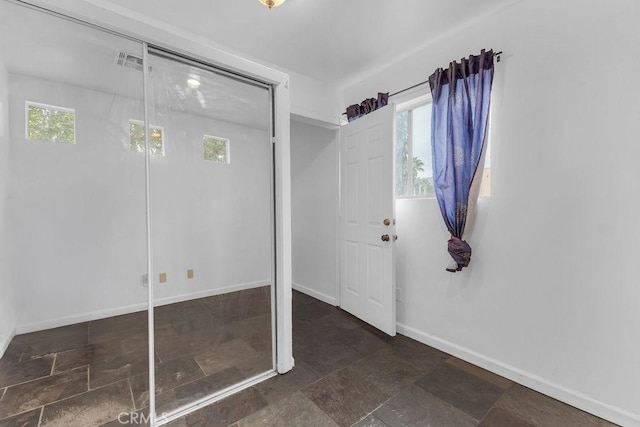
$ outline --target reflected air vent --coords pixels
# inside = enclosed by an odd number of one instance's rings
[[[143,71],[143,59],[139,56],[125,52],[121,51],[116,53],[115,61],[116,65],[134,69],[139,71]],[[152,67],[149,67],[150,72]]]

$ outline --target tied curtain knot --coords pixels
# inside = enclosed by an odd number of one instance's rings
[[[448,242],[448,251],[453,259],[457,264],[456,268],[450,267],[445,268],[447,271],[452,272],[461,271],[463,268],[468,266],[472,255],[472,250],[469,244],[465,241],[452,235]]]

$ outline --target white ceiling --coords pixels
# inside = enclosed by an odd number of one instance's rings
[[[519,0],[288,0],[281,6],[270,11],[256,0],[86,0],[117,12],[164,27],[210,39],[212,45],[270,65],[292,71],[341,87],[430,42],[444,33],[467,24]],[[115,66],[114,57],[120,51],[141,55],[140,44],[0,0],[0,58],[11,72],[33,76],[136,98],[141,97],[142,72]],[[185,87],[188,74],[196,71],[183,66],[173,67],[157,67],[154,73],[166,88],[170,88],[184,99],[175,108],[232,122],[263,128],[268,127],[268,112],[259,90],[209,73],[203,73],[199,93]]]
[[[217,46],[262,62],[296,72],[340,87],[357,80],[358,76],[376,69],[428,43],[440,35],[514,2],[515,0],[289,0],[280,7],[269,10],[256,0],[192,0],[186,1],[164,0],[101,0],[100,3],[130,10],[145,17],[209,39]]]

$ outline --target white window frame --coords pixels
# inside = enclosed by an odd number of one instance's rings
[[[395,120],[397,115],[406,111],[409,111],[432,103],[432,96],[429,94],[425,94],[420,96],[414,97],[407,101],[395,104],[394,125],[394,136],[395,134]],[[410,154],[409,156],[407,168],[409,171],[413,171],[413,128],[412,115],[409,115],[408,128],[408,150]],[[395,181],[394,184],[394,193],[395,199],[435,199],[436,195],[408,195],[398,196],[395,192]],[[413,176],[410,172],[408,175],[408,179],[407,188],[413,188]],[[394,143],[394,168],[396,163],[395,160],[395,140]]]
[[[165,157],[165,131],[164,127],[156,125],[150,124],[148,129],[160,129],[161,133],[161,145],[162,149],[160,154],[150,154],[159,157]],[[129,146],[131,152],[135,150],[131,150],[131,124],[136,124],[141,126],[146,130],[144,121],[134,119],[130,119],[128,123],[129,123],[128,129],[129,135]],[[144,151],[140,152],[139,151],[135,151],[136,152],[144,154]]]
[[[230,142],[230,138],[221,137],[208,134],[203,134],[202,140],[203,146],[203,150],[204,148],[204,140],[205,138],[209,138],[223,141],[225,142],[226,156],[226,161],[223,162],[215,160],[207,159],[203,159],[206,161],[211,161],[217,163],[227,164],[231,164]]]
[[[76,123],[76,113],[75,109],[71,108],[37,102],[26,100],[25,103],[25,139],[33,141],[56,142],[64,144],[76,144],[77,139],[76,134],[77,134]],[[40,108],[51,109],[56,110],[61,112],[72,113],[74,118],[73,123],[73,133],[74,137],[72,142],[66,141],[62,142],[45,139],[35,139],[29,137],[29,108],[31,106]]]

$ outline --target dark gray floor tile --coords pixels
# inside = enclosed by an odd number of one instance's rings
[[[274,403],[302,389],[315,381],[320,377],[316,373],[303,362],[296,360],[296,366],[289,372],[285,374],[273,377],[255,386],[255,388],[263,397],[270,404]]]
[[[583,427],[594,426],[613,426],[613,424],[580,410],[549,397],[517,384],[515,384],[496,402],[496,407],[504,409],[525,421],[538,426],[556,426],[560,427],[571,426],[579,426]]]
[[[467,427],[475,426],[478,421],[469,415],[415,386],[411,386],[394,397],[373,413],[376,417],[390,427],[401,426],[443,426]]]
[[[357,423],[352,426],[354,427],[389,427],[385,423],[373,415],[370,415]]]
[[[315,382],[303,389],[303,393],[338,424],[350,426],[372,412],[390,396],[364,378],[360,373],[351,368],[346,368]]]
[[[403,389],[407,387],[425,373],[421,369],[397,356],[388,346],[364,358],[359,360],[351,366],[362,374],[365,378],[374,384],[389,395],[392,396],[398,393]]]
[[[134,411],[128,381],[125,380],[97,389],[45,406],[42,415],[42,424],[51,427],[90,426],[96,426],[117,418],[119,414]]]
[[[25,382],[44,377],[50,375],[51,373],[54,360],[54,355],[47,355],[40,358],[34,359],[30,359],[14,364],[7,364],[0,365],[0,388]]]
[[[325,376],[331,373],[343,368],[363,357],[351,345],[340,337],[319,334],[309,334],[303,339],[296,339],[294,336],[294,356],[296,360],[300,360],[305,363],[321,376]]]
[[[0,419],[0,427],[37,427],[39,424],[42,408],[37,408],[37,409],[7,418],[3,419]]]
[[[436,349],[423,344],[410,338],[401,335],[397,335],[389,344],[393,352],[404,360],[415,365],[426,373],[442,361],[446,359],[449,355]]]
[[[455,357],[450,357],[444,362],[459,369],[493,384],[505,390],[513,384],[510,380],[462,360]]]
[[[87,391],[87,368],[79,368],[74,370],[43,378],[7,388],[4,396],[0,402],[0,418],[10,416],[34,409],[41,406],[82,393]]]
[[[477,427],[535,427],[534,425],[519,418],[510,412],[501,408],[492,408]]]
[[[337,426],[337,424],[301,392],[296,393],[244,418],[237,422],[238,427],[268,426],[275,427],[280,427],[284,425],[312,427],[324,427]]]
[[[264,408],[267,404],[257,391],[252,388],[242,391],[226,399],[208,406],[196,412],[169,424],[171,427],[179,427],[186,426],[193,427],[197,426],[202,427],[207,427],[228,426]]]
[[[497,386],[445,363],[442,363],[434,368],[425,376],[417,380],[415,384],[428,392],[458,408],[477,419],[481,419],[498,399],[503,394],[504,390]]]
[[[203,377],[204,374],[194,359],[190,357],[185,357],[158,364],[156,366],[156,394],[160,394]],[[149,393],[148,374],[146,373],[129,378],[136,409],[140,409],[148,406],[149,398]]]

